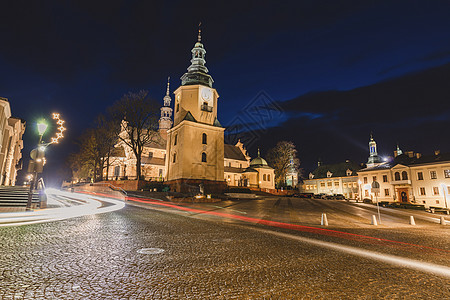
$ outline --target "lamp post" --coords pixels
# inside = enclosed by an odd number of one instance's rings
[[[445,184],[441,184],[441,186],[443,190],[443,194],[444,198],[445,208],[448,208],[447,199],[446,187],[448,190],[448,188]]]
[[[359,198],[362,202],[362,187],[361,189],[362,181],[360,180],[358,180],[359,192]]]
[[[44,160],[43,153],[46,147],[42,143],[42,138],[48,126],[45,122],[42,120],[37,123],[37,128],[39,136],[39,141],[37,147],[37,149],[33,149],[30,154],[32,161],[30,161],[30,165],[33,167],[28,171],[32,172],[32,179],[30,182],[30,187],[26,209],[27,210],[31,210],[32,202],[33,191],[35,187],[37,180],[38,173],[37,170],[38,164],[43,164],[43,158]]]

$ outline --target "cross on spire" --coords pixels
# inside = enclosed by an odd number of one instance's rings
[[[170,77],[169,75],[167,83],[167,87],[166,96],[170,96],[170,88],[169,90],[170,84]]]
[[[198,42],[201,42],[201,22],[199,22],[198,28],[199,26],[198,33]]]

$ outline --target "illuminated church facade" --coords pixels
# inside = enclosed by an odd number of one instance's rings
[[[224,129],[217,118],[219,94],[213,86],[214,82],[205,65],[205,59],[206,51],[201,41],[200,30],[198,40],[191,51],[192,55],[191,63],[186,72],[181,78],[181,85],[174,92],[173,110],[171,106],[170,87],[168,82],[159,122],[160,141],[145,145],[142,157],[142,174],[145,180],[162,181],[170,185],[172,190],[182,192],[193,186],[203,185],[206,192],[218,192],[223,190],[228,186],[242,186],[269,190],[275,188],[274,171],[258,153],[258,157],[252,160],[244,146],[239,140],[236,145],[224,144]],[[133,152],[123,142],[119,142],[110,160],[108,175],[108,180],[135,179],[136,174],[135,159]]]

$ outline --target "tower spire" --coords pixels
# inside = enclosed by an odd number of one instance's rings
[[[161,134],[161,135],[165,140],[167,137],[167,130],[171,128],[173,123],[172,120],[172,108],[170,107],[171,103],[170,90],[170,77],[168,77],[167,85],[166,94],[163,99],[164,103],[160,110],[161,110],[161,116],[159,120],[159,130]]]
[[[191,51],[192,55],[191,64],[187,69],[187,72],[181,77],[182,85],[195,85],[200,84],[206,86],[211,87],[214,81],[208,73],[209,72],[206,66],[205,67],[206,61],[205,59],[206,51],[201,41],[201,23],[200,21],[198,32],[198,39]]]
[[[377,152],[377,145],[374,139],[373,138],[373,134],[372,131],[370,135],[369,148],[369,156],[367,164],[368,167],[372,167],[377,165],[381,163],[381,160]]]

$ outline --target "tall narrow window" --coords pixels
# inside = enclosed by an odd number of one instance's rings
[[[174,145],[177,145],[177,134],[175,134],[174,139]]]
[[[433,179],[437,179],[437,175],[436,171],[430,171],[430,178]]]
[[[206,146],[207,142],[207,136],[204,132],[202,135],[202,144],[205,144]]]
[[[425,188],[426,187],[420,187],[419,190],[420,195],[426,195]]]
[[[450,169],[445,169],[444,172],[444,177],[446,178],[450,178]]]
[[[267,179],[269,182],[270,180],[270,174],[268,174]]]
[[[387,175],[383,175],[383,182],[388,182],[388,178]]]
[[[173,163],[177,162],[176,161],[176,153],[174,153],[173,156]]]
[[[433,195],[439,195],[439,187],[433,187]]]
[[[400,173],[399,172],[395,172],[394,176],[395,180],[395,181],[399,181],[400,179]]]
[[[207,162],[207,157],[205,152],[202,153],[201,161],[203,162]]]
[[[423,172],[418,172],[417,175],[418,180],[424,180],[423,176]]]
[[[180,111],[179,110],[179,103],[177,103],[176,108],[176,112]]]
[[[266,174],[263,174],[263,181],[266,181]]]
[[[403,171],[402,174],[402,180],[408,180],[408,176],[406,171]]]

